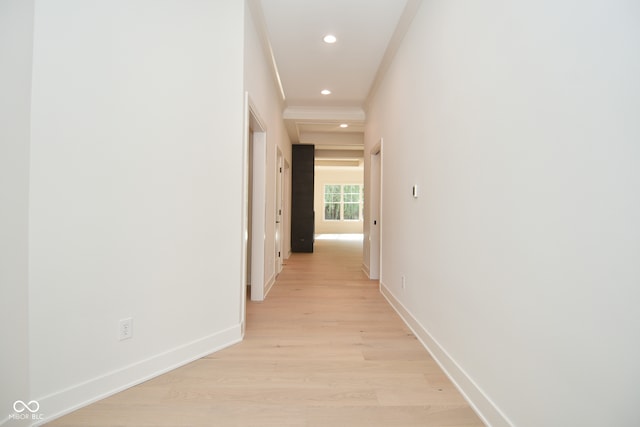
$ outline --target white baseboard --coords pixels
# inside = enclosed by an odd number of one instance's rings
[[[368,265],[364,263],[362,265],[362,270],[366,275],[369,279],[370,277],[370,270]]]
[[[242,341],[241,325],[239,324],[222,331],[175,348],[82,383],[37,399],[45,418],[32,425],[36,426],[48,422],[88,405],[184,365],[210,354]]]
[[[275,283],[276,279],[276,277],[275,275],[270,278],[265,287],[264,297],[266,298],[269,292]]]
[[[381,281],[380,291],[390,304],[416,336],[440,367],[454,384],[486,425],[493,427],[509,427],[513,425],[492,401],[477,385],[459,365],[419,322],[392,293]]]

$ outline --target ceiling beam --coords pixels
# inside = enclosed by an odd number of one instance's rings
[[[344,134],[321,132],[300,132],[300,143],[306,144],[323,145],[331,145],[364,146],[364,133],[342,133]]]
[[[342,122],[347,121],[364,123],[366,119],[366,115],[363,109],[359,107],[310,107],[302,106],[294,107],[288,106],[283,113],[283,118],[286,120],[291,120],[298,121],[302,120],[307,121],[314,121],[312,120],[323,121]]]

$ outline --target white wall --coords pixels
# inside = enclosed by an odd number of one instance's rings
[[[383,289],[492,425],[527,426],[639,426],[640,361],[640,261],[640,84],[640,7],[633,1],[526,2],[435,0],[422,5],[370,109],[366,137],[368,149],[384,137],[383,276]],[[411,186],[420,185],[420,199],[411,198]],[[401,290],[401,275],[406,276],[406,290]]]
[[[210,2],[175,0],[110,1],[60,0],[36,3],[33,72],[30,220],[30,354],[32,398],[40,400],[41,411],[49,417],[240,340],[242,131],[243,127],[243,44],[244,4],[233,0]],[[117,340],[118,320],[133,316],[133,340]]]
[[[28,211],[31,71],[33,20],[33,1],[17,0],[5,0],[0,2],[0,92],[0,115],[2,122],[0,129],[0,289],[0,339],[2,346],[0,353],[0,425],[13,413],[13,403],[17,400],[29,401],[28,365],[24,362],[28,359]]]
[[[266,127],[266,178],[265,182],[266,192],[266,231],[264,240],[265,244],[265,286],[272,284],[276,274],[275,268],[276,180],[277,147],[279,147],[285,160],[291,165],[291,146],[282,117],[282,100],[275,82],[269,60],[266,54],[251,10],[248,5],[245,17],[245,57],[244,79],[245,89],[248,93]],[[289,213],[285,213],[285,218],[283,242],[283,253],[290,253]]]
[[[363,184],[363,168],[351,167],[315,166],[314,189],[315,231],[316,234],[354,234],[363,232],[363,222],[362,218],[358,221],[324,221],[324,184]]]

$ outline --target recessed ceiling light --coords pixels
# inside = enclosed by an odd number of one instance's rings
[[[337,40],[337,39],[334,35],[330,34],[327,34],[323,39],[325,43],[332,44],[336,42]]]
[[[339,125],[341,126],[339,127],[344,128],[348,128],[349,125],[345,123]]]
[[[331,91],[327,89],[325,89],[321,91],[322,96],[323,95],[327,95],[331,94]]]

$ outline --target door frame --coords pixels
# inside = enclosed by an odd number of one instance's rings
[[[370,161],[369,186],[370,190],[369,229],[369,279],[380,280],[382,273],[382,264],[381,260],[382,248],[382,228],[383,184],[383,159],[382,152],[383,140],[381,137],[379,143],[374,146],[370,151]]]
[[[266,134],[267,128],[249,94],[245,92],[243,159],[244,164],[243,177],[243,199],[242,208],[243,216],[242,223],[241,284],[240,288],[241,308],[240,312],[241,318],[242,332],[244,336],[246,317],[247,284],[247,271],[251,271],[251,301],[262,301],[264,297],[264,274],[266,215],[266,161],[267,153]],[[249,247],[249,221],[251,221],[251,244]],[[250,191],[249,179],[252,175],[252,191]],[[249,155],[250,145],[252,150],[252,162]],[[247,257],[250,250],[251,257]]]
[[[284,157],[280,147],[276,146],[276,189],[275,212],[275,228],[274,243],[275,265],[274,271],[276,276],[281,272],[283,267],[284,245]]]

